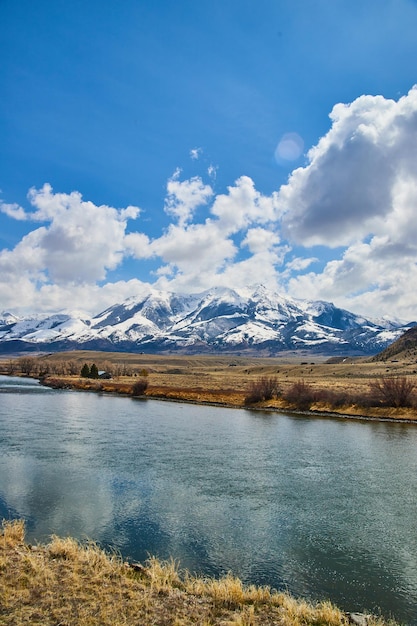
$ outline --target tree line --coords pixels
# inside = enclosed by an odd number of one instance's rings
[[[37,357],[23,356],[19,358],[0,361],[0,371],[6,375],[22,374],[39,378],[43,378],[50,375],[67,376],[77,376],[93,378],[98,378],[98,372],[103,371],[116,378],[122,376],[147,376],[148,372],[145,368],[132,366],[126,363],[113,363],[107,360],[97,363],[84,363],[82,366],[78,360],[49,360]]]

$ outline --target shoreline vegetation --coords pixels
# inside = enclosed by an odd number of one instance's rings
[[[299,413],[307,415],[417,423],[417,363],[415,358],[377,362],[373,359],[353,358],[325,360],[322,356],[303,361],[301,356],[259,357],[200,355],[158,355],[76,351],[35,356],[22,356],[12,359],[3,357],[0,361],[0,373],[11,375],[25,375],[40,379],[41,383],[55,389],[61,388],[117,394],[126,396],[256,410]]]
[[[151,556],[144,565],[124,561],[116,554],[106,553],[93,542],[81,543],[71,538],[52,537],[48,544],[30,545],[25,540],[25,526],[23,520],[3,521],[0,537],[0,622],[5,626],[22,626],[28,624],[35,626],[120,626],[130,624],[169,626],[185,626],[189,625],[212,626],[344,626],[351,624],[371,626],[396,626],[394,621],[368,615],[343,612],[327,601],[315,603],[295,599],[287,593],[275,591],[267,587],[244,586],[241,581],[230,574],[220,579],[202,579],[180,570],[174,561],[162,562]]]

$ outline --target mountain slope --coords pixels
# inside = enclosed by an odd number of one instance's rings
[[[417,325],[405,331],[399,338],[382,351],[373,357],[371,361],[384,361],[389,359],[398,358],[417,357]]]
[[[134,297],[111,307],[94,317],[78,314],[58,314],[47,316],[35,316],[19,319],[9,313],[0,315],[0,352],[11,352],[15,349],[61,350],[77,348],[128,351],[160,352],[167,351],[200,352],[244,352],[272,354],[290,350],[304,350],[329,354],[374,354],[389,345],[409,327],[396,322],[368,320],[326,302],[294,300],[259,286],[253,289],[237,290],[214,288],[200,294],[182,295],[152,289],[145,297]]]

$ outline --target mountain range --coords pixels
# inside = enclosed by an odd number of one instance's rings
[[[135,296],[111,307],[94,317],[79,313],[61,313],[20,317],[8,312],[0,313],[0,352],[4,354],[25,351],[54,351],[84,349],[130,352],[235,353],[247,353],[272,356],[287,351],[305,351],[318,354],[372,355],[384,349],[415,324],[386,319],[372,320],[352,313],[327,302],[300,300],[285,297],[262,286],[241,290],[214,288],[199,294],[183,295],[152,289],[144,297]]]

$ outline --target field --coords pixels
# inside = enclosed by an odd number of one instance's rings
[[[369,393],[370,384],[379,380],[405,378],[417,387],[417,361],[414,355],[379,362],[363,358],[330,359],[302,355],[286,354],[275,358],[207,355],[197,356],[175,355],[158,355],[80,351],[21,358],[33,361],[35,370],[48,372],[44,379],[47,383],[100,391],[130,394],[134,383],[139,378],[146,378],[146,396],[174,400],[210,403],[233,406],[244,406],[249,387],[261,379],[275,379],[279,393],[272,398],[256,403],[256,408],[273,409],[287,409],[292,407],[282,398],[295,384],[301,382],[314,392],[315,398],[307,408],[311,411],[337,412],[344,415],[394,418],[412,420],[417,419],[417,408],[361,405],[351,398],[365,398]],[[79,377],[84,363],[97,365],[98,369],[112,372],[111,380],[93,380]],[[337,407],[330,406],[325,396],[328,391],[346,398],[346,402],[339,402]],[[5,371],[10,360],[5,359],[1,362]]]

